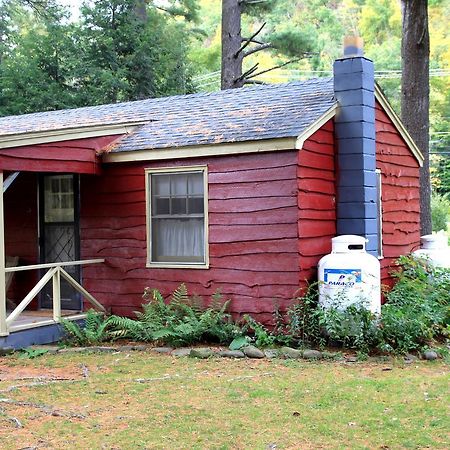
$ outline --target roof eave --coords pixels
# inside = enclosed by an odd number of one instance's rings
[[[310,137],[317,131],[326,123],[335,116],[338,106],[337,101],[321,116],[314,122],[309,126],[298,136],[296,140],[296,144],[295,148],[299,150],[303,148],[305,141]]]
[[[148,123],[148,121],[136,121],[117,124],[104,124],[100,125],[65,128],[53,130],[48,130],[37,132],[13,134],[0,136],[0,149],[49,143],[88,138],[113,135],[121,135],[130,134],[138,126]]]

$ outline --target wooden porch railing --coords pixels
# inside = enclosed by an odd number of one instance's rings
[[[0,336],[7,336],[10,332],[12,324],[16,321],[19,316],[50,280],[52,280],[53,296],[53,322],[58,324],[61,320],[61,277],[67,281],[70,285],[95,307],[101,311],[106,312],[105,308],[79,283],[62,268],[64,267],[71,266],[103,263],[105,259],[93,259],[85,260],[64,262],[12,267],[8,267],[4,269],[4,273],[31,270],[49,269],[33,288],[8,316],[6,313],[6,305],[0,306]],[[6,297],[2,300],[6,303]]]

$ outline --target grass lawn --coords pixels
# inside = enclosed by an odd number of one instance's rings
[[[448,422],[449,388],[448,367],[441,361],[405,364],[401,361],[382,363],[355,363],[266,360],[230,360],[224,359],[198,360],[137,352],[128,353],[85,353],[48,355],[35,359],[21,359],[14,355],[0,359],[0,449],[42,448],[67,449],[235,449],[402,448],[449,448]]]

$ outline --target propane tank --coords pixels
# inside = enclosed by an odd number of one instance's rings
[[[320,259],[318,266],[319,286],[319,303],[325,308],[334,307],[340,309],[344,309],[353,304],[361,304],[374,313],[379,315],[381,311],[381,295],[380,264],[377,258],[369,254],[365,250],[366,238],[355,235],[343,235],[332,238],[332,252]]]
[[[425,235],[420,238],[421,244],[421,249],[415,251],[411,254],[427,259],[430,263],[436,267],[450,269],[450,249],[448,245],[448,239],[446,235],[442,233]]]

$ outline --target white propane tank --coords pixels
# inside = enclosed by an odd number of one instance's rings
[[[428,259],[434,266],[442,268],[450,269],[450,249],[448,245],[448,240],[446,235],[442,233],[425,235],[420,238],[421,244],[421,249],[417,250],[411,254]]]
[[[319,286],[319,303],[326,308],[333,307],[344,309],[353,304],[360,303],[375,314],[381,314],[381,295],[380,264],[377,258],[369,254],[365,250],[366,238],[355,235],[343,235],[332,238],[332,252],[320,259],[318,266]]]

